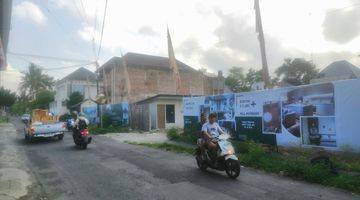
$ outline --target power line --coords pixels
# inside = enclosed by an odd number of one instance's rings
[[[66,28],[65,27],[63,24],[55,14],[54,15],[50,9],[49,8],[47,0],[44,4],[44,5],[46,9],[46,10],[49,14],[54,20],[59,27],[65,32],[67,32],[71,34],[69,30]],[[81,49],[82,48],[78,42],[78,40],[76,40],[69,35],[67,35],[69,39],[73,41],[73,45],[74,44],[79,48]]]
[[[88,24],[88,21],[86,19],[86,14],[82,15],[84,14],[80,11],[80,9],[77,4],[75,0],[73,2],[73,4],[74,4],[77,11],[77,15],[78,14],[80,18],[82,18],[83,21],[87,24]],[[82,5],[82,0],[81,3]],[[84,12],[84,7],[83,10]]]
[[[96,1],[96,4],[94,12],[94,22],[93,31],[92,46],[95,60],[97,56],[96,49],[96,45],[95,41],[97,26],[98,22],[97,24],[98,12],[98,4],[97,2],[99,1]]]
[[[79,62],[84,62],[88,63],[92,61],[87,60],[75,59],[69,58],[65,58],[52,56],[48,56],[33,54],[22,53],[12,52],[8,51],[7,54],[8,54],[16,56],[18,56],[33,57],[40,58],[54,60],[66,61]]]
[[[100,39],[100,42],[98,52],[97,59],[99,58],[102,45],[103,34],[105,22],[106,17],[107,9],[108,0],[106,0],[105,5],[103,18],[102,27]]]
[[[60,70],[69,68],[73,68],[81,66],[86,66],[91,65],[96,63],[94,62],[89,62],[91,63],[79,64],[71,65],[67,66],[52,68],[45,68],[41,67],[41,69],[45,71]]]

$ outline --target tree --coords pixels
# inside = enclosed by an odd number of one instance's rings
[[[16,100],[16,95],[15,93],[10,91],[11,90],[6,89],[3,87],[1,87],[0,90],[0,107],[9,107],[13,105]]]
[[[254,83],[262,82],[263,81],[262,76],[262,69],[258,70],[253,70],[255,69],[250,68],[247,73],[245,78],[248,89],[249,87],[249,90]]]
[[[51,90],[54,84],[54,82],[53,78],[43,73],[42,69],[32,63],[30,63],[29,68],[27,72],[23,72],[24,76],[23,75],[20,85],[20,91],[28,95],[31,99],[35,99],[37,93],[43,90]]]
[[[230,68],[228,76],[225,79],[225,85],[229,87],[229,89],[233,92],[237,92],[248,91],[249,89],[247,86],[246,79],[243,70],[243,68],[239,67],[234,67]]]
[[[84,96],[79,92],[73,92],[70,96],[68,100],[66,101],[66,105],[69,110],[72,111],[77,109],[74,106],[80,103],[84,100]]]
[[[54,99],[55,93],[51,91],[45,90],[41,90],[43,91],[39,91],[36,95],[36,98],[34,102],[33,103],[33,108],[44,109],[48,109],[49,107],[50,102],[54,101]]]
[[[21,93],[17,98],[15,102],[11,107],[11,112],[18,115],[21,115],[25,113],[29,113],[30,110],[32,106],[31,103],[32,103],[30,99],[25,93]]]
[[[311,79],[317,77],[319,72],[315,65],[311,62],[304,60],[306,59],[300,58],[296,58],[292,60],[291,58],[286,58],[283,63],[275,72],[280,80],[290,84],[293,85],[298,85],[309,84]]]

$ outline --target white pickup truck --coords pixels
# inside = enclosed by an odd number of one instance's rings
[[[30,118],[30,123],[26,123],[24,131],[25,139],[29,142],[31,142],[33,138],[37,138],[41,137],[43,138],[56,137],[60,140],[62,140],[64,136],[64,132],[66,131],[66,124],[63,122],[59,122],[57,118],[58,117],[51,116],[48,112],[47,110],[34,109],[32,113],[31,120]]]

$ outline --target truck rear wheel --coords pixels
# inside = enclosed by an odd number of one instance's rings
[[[59,136],[58,134],[58,140],[63,140],[64,134],[60,134]]]
[[[26,134],[25,135],[25,140],[29,143],[33,142],[32,141],[32,137],[30,135]]]

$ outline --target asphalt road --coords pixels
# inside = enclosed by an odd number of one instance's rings
[[[360,198],[344,191],[303,182],[268,174],[243,167],[240,177],[236,180],[228,179],[225,173],[216,171],[201,172],[197,167],[193,157],[188,155],[178,154],[122,143],[104,136],[94,136],[92,145],[91,143],[86,151],[75,148],[70,133],[66,134],[63,141],[51,140],[42,140],[29,144],[24,141],[22,133],[23,126],[19,121],[14,122],[18,130],[13,145],[24,154],[26,164],[34,180],[27,195],[21,199],[68,199],[85,200],[99,199],[103,200],[126,199],[203,199],[210,200],[221,199],[225,200],[230,199],[287,199],[322,199],[327,200],[356,199]]]

